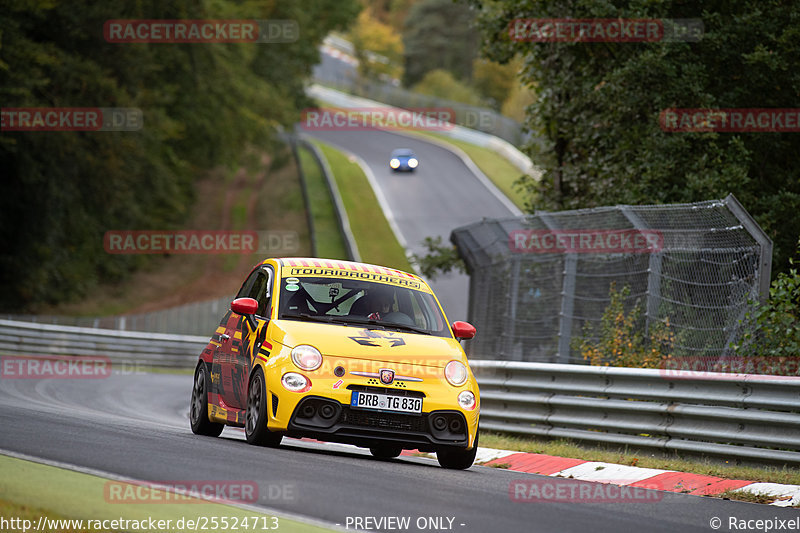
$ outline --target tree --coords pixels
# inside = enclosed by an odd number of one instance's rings
[[[800,183],[795,170],[800,137],[793,133],[671,133],[660,129],[659,112],[668,108],[795,108],[800,86],[800,4],[784,1],[737,0],[688,3],[676,0],[599,2],[588,0],[522,0],[494,1],[466,0],[479,11],[478,19],[484,33],[484,51],[490,59],[505,63],[518,55],[524,59],[522,82],[537,87],[537,98],[527,118],[527,125],[544,139],[544,149],[526,148],[544,170],[542,182],[525,181],[532,198],[529,208],[580,208],[607,204],[693,202],[735,194],[775,242],[774,273],[785,268],[800,230]],[[535,43],[510,40],[508,25],[516,18],[701,18],[706,30],[700,42],[606,43]]]
[[[436,69],[427,73],[421,81],[412,88],[413,92],[434,96],[439,98],[463,103],[471,105],[481,105],[482,101],[480,95],[473,89],[455,79],[450,72],[440,69]]]
[[[92,284],[120,279],[145,261],[141,256],[108,255],[103,248],[103,235],[108,229],[173,229],[185,219],[193,202],[193,180],[216,165],[233,165],[252,144],[268,150],[276,129],[293,125],[302,107],[310,105],[303,94],[303,82],[319,59],[318,44],[331,29],[342,28],[357,15],[358,5],[354,0],[309,0],[302,3],[257,1],[242,3],[232,0],[203,1],[177,0],[172,2],[142,1],[119,6],[113,3],[76,3],[53,0],[37,2],[3,1],[0,22],[0,97],[3,107],[131,107],[143,110],[144,128],[134,132],[0,132],[0,165],[5,193],[0,200],[0,280],[0,308],[10,311],[30,310],[38,304],[56,303],[82,295]],[[249,19],[295,19],[302,33],[296,43],[277,44],[112,44],[103,39],[103,24],[110,19]]]
[[[403,80],[405,86],[410,87],[419,82],[429,71],[437,69],[448,70],[455,78],[468,83],[472,76],[472,63],[478,51],[478,34],[473,25],[474,17],[472,10],[464,4],[455,3],[451,0],[422,0],[411,8],[404,27],[403,40],[405,51],[405,68]]]
[[[372,79],[377,78],[382,74],[397,78],[402,75],[402,65],[403,44],[400,36],[391,26],[384,24],[373,18],[369,10],[363,10],[359,15],[357,20],[350,32],[350,39],[354,46],[356,57],[359,61],[359,72],[361,76]]]

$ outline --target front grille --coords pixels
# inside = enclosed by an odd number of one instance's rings
[[[343,424],[380,429],[386,429],[416,432],[427,432],[428,428],[427,419],[427,415],[419,416],[398,414],[381,412],[371,412],[355,410],[345,406],[339,419],[339,423]]]
[[[389,388],[385,386],[380,387],[359,385],[348,385],[347,389],[351,390],[384,394],[390,394],[395,396],[406,397],[423,398],[426,396],[422,391],[404,390],[400,390]]]

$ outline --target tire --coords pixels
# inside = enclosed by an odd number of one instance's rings
[[[193,433],[200,435],[215,437],[219,436],[224,427],[224,424],[211,422],[208,416],[208,388],[210,381],[205,363],[201,362],[196,369],[190,407],[190,423]]]
[[[463,470],[469,468],[473,465],[476,455],[478,447],[478,434],[476,436],[472,450],[462,449],[442,449],[437,452],[437,459],[441,467],[449,469]]]
[[[245,434],[247,442],[254,445],[262,446],[277,447],[280,443],[282,439],[282,435],[277,433],[271,433],[267,427],[267,396],[264,376],[262,371],[259,367],[251,378],[248,389],[247,406],[245,420]]]
[[[370,453],[375,457],[379,459],[390,459],[398,457],[402,453],[402,448],[398,446],[384,445],[380,445],[382,446],[370,447]]]

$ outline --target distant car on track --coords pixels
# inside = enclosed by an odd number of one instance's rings
[[[396,149],[391,154],[389,165],[393,171],[407,171],[412,172],[419,166],[419,161],[413,151],[409,149]]]
[[[248,443],[277,447],[284,436],[305,437],[366,447],[379,459],[394,458],[407,448],[436,453],[441,467],[464,470],[473,464],[478,444],[479,390],[459,340],[473,338],[476,329],[465,321],[449,324],[430,286],[417,276],[394,269],[353,262],[313,259],[267,259],[253,269],[199,358],[194,375],[190,414],[191,428],[195,434],[218,436],[225,425],[244,428]]]

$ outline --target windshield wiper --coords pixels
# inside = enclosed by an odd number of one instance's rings
[[[283,313],[280,318],[292,318],[310,321],[329,323],[333,323],[333,317],[320,316],[316,315],[311,315],[307,313]]]
[[[413,326],[391,322],[388,322],[371,319],[347,318],[345,322],[351,323],[369,325],[380,327],[384,329],[389,328],[406,330],[427,335],[432,335],[429,331]]]

